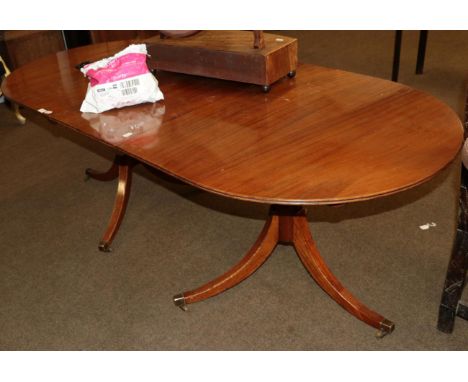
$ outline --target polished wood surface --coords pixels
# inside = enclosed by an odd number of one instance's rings
[[[254,33],[254,48],[257,49],[261,49],[265,48],[265,40],[263,31],[257,30],[255,30]],[[297,49],[296,52],[297,54]]]
[[[126,46],[128,42],[115,42],[79,48],[46,57],[13,72],[2,84],[2,89],[7,97],[31,109],[45,108],[54,112],[46,117],[112,147],[183,181],[210,192],[233,198],[272,204],[296,204],[300,205],[345,203],[378,197],[408,189],[429,179],[451,162],[459,150],[462,139],[462,126],[456,114],[446,105],[430,95],[403,85],[371,77],[313,65],[299,65],[296,78],[280,80],[268,94],[263,94],[256,86],[164,72],[156,73],[165,102],[140,105],[89,116],[78,112],[86,91],[87,81],[73,66],[85,60],[91,61],[112,55]],[[130,127],[136,119],[144,125],[142,135],[118,140],[106,128],[106,119],[112,119]]]

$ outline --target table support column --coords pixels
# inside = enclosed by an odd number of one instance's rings
[[[293,245],[303,264],[320,287],[334,300],[350,313],[367,324],[378,329],[377,337],[382,337],[394,330],[394,324],[379,314],[369,309],[349,292],[331,272],[320,255],[310,232],[305,209],[300,206],[285,206],[275,205],[270,208],[270,214],[258,239],[244,258],[226,273],[196,289],[179,294],[174,297],[174,304],[187,311],[187,304],[195,303],[216,295],[240,283],[256,271],[272,253],[277,244]]]

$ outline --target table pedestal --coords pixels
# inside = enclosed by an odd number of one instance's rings
[[[163,173],[137,160],[126,155],[121,154],[115,156],[112,166],[107,171],[102,172],[89,168],[85,169],[86,181],[90,178],[101,181],[111,181],[118,178],[118,185],[113,210],[107,227],[98,247],[102,252],[112,252],[111,244],[117,233],[124,216],[130,195],[133,168],[139,164],[143,164],[148,170],[167,181],[178,184],[185,184],[185,183]]]
[[[140,162],[124,155],[117,155],[110,169],[105,172],[99,172],[89,168],[85,171],[87,178],[91,178],[102,181],[110,181],[116,179],[118,176],[118,186],[113,210],[107,228],[99,245],[99,250],[105,252],[109,252],[112,250],[110,246],[116,234],[123,219],[128,202],[131,188],[132,172],[133,167]]]
[[[378,329],[377,337],[382,337],[394,330],[394,323],[368,308],[351,294],[330,271],[317,249],[309,228],[305,209],[300,206],[273,205],[270,209],[270,213],[265,225],[258,239],[243,259],[226,273],[196,289],[179,294],[174,297],[174,303],[182,309],[187,310],[187,304],[195,303],[216,295],[240,283],[256,271],[273,252],[277,244],[292,245],[304,265],[321,288],[334,300],[355,317]]]
[[[302,262],[319,286],[334,300],[354,316],[368,324],[378,329],[377,337],[382,337],[394,330],[394,323],[368,308],[350,293],[331,272],[317,249],[309,228],[305,208],[301,206],[273,205],[270,209],[270,214],[260,235],[253,246],[240,262],[224,274],[196,289],[174,296],[174,304],[187,311],[187,305],[207,299],[237,285],[256,271],[272,253],[277,244],[292,245]],[[118,186],[113,210],[107,228],[99,245],[100,251],[111,252],[110,244],[116,235],[125,213],[130,192],[133,167],[141,162],[124,155],[117,155],[111,168],[105,172],[100,172],[90,169],[86,169],[87,177],[102,181],[110,181],[118,178]],[[155,170],[160,175],[159,171]]]

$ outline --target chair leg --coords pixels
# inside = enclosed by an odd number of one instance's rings
[[[26,123],[26,119],[20,112],[18,104],[14,103],[13,104],[13,109],[16,117],[20,124],[24,124]]]
[[[402,35],[403,31],[399,30],[398,29],[395,33],[394,48],[393,64],[392,71],[392,75],[391,80],[395,82],[398,82],[399,71],[400,61],[401,48],[402,40]]]
[[[446,333],[450,333],[453,331],[455,318],[459,312],[459,303],[465,282],[466,272],[466,255],[468,252],[468,233],[457,230],[457,233],[452,254],[448,268],[440,305],[437,328],[441,331]]]
[[[418,50],[416,68],[415,73],[418,74],[423,74],[425,58],[426,48],[427,44],[428,32],[427,30],[421,30],[420,33],[418,46]]]
[[[440,305],[437,328],[442,332],[449,333],[453,332],[455,318],[459,312],[459,302],[464,288],[468,264],[468,192],[467,188],[468,172],[462,164],[462,177],[460,191],[458,224],[456,236],[448,268]]]

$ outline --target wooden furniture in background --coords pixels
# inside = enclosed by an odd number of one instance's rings
[[[258,31],[199,31],[201,32],[182,38],[160,38],[154,37],[145,41],[148,47],[148,52],[151,57],[149,65],[154,69],[209,77],[255,84],[262,86],[265,92],[269,91],[272,84],[285,76],[294,77],[297,64],[297,39]]]
[[[17,30],[8,30],[4,32],[4,40],[8,56],[9,63],[12,70],[17,68],[27,63],[44,56],[53,53],[63,50],[65,47],[62,32],[54,30],[33,30],[29,31]]]
[[[398,82],[400,63],[401,48],[402,42],[403,31],[397,30],[395,32],[394,47],[393,62],[391,80],[397,82]],[[417,57],[416,64],[415,74],[423,74],[428,34],[428,30],[421,30],[419,36]]]
[[[344,71],[312,65],[298,65],[298,77],[279,80],[268,94],[262,93],[253,85],[160,71],[157,78],[166,100],[153,104],[144,104],[98,114],[86,114],[79,111],[88,83],[75,66],[81,62],[111,56],[128,45],[128,41],[82,47],[38,60],[13,72],[1,86],[7,97],[33,110],[43,108],[53,111],[46,118],[115,149],[116,154],[128,158],[100,177],[104,180],[114,178],[118,170],[119,183],[114,211],[107,233],[115,233],[124,211],[127,200],[122,190],[129,190],[129,171],[135,163],[142,163],[197,188],[230,198],[272,205],[265,226],[254,246],[240,262],[222,276],[194,290],[176,295],[173,302],[184,308],[190,303],[211,297],[237,284],[253,273],[271,253],[277,244],[293,245],[302,261],[317,283],[339,304],[357,318],[377,329],[380,337],[392,331],[394,324],[383,316],[369,309],[350,293],[330,271],[314,244],[305,212],[305,205],[340,204],[381,197],[406,190],[429,180],[451,162],[459,151],[463,135],[461,122],[450,108],[430,95],[397,83]],[[45,92],[41,90],[50,81],[57,85]],[[95,171],[91,171],[96,179],[100,176]]]
[[[97,43],[108,42],[122,40],[140,40],[148,38],[157,35],[159,35],[159,31],[147,31],[125,30],[90,30],[91,39],[92,43],[96,44]]]
[[[439,310],[438,322],[437,326],[440,331],[447,333],[451,333],[454,329],[455,317],[458,316],[468,320],[468,301],[462,301],[462,296],[464,288],[466,284],[466,278],[468,267],[468,170],[466,166],[468,163],[468,154],[463,148],[463,162],[461,168],[461,174],[458,217],[457,230],[450,260],[449,262],[440,305]],[[466,91],[465,111],[464,140],[468,139],[468,91]]]

